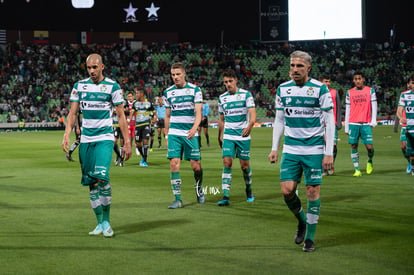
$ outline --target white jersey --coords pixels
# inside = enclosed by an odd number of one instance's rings
[[[332,109],[333,105],[332,98],[328,89],[324,84],[311,78],[304,86],[297,86],[293,80],[283,83],[278,87],[276,97],[276,109],[284,112],[285,121],[284,124],[284,139],[283,152],[298,155],[310,155],[323,154],[324,150],[324,123],[322,111]]]
[[[185,86],[181,88],[178,88],[174,85],[170,87],[164,91],[164,101],[166,109],[171,109],[171,115],[170,120],[169,131],[168,135],[187,136],[189,130],[193,127],[195,119],[195,104],[202,103],[202,94],[201,89],[197,86],[191,83],[187,82]],[[198,132],[196,132],[195,136],[198,136]]]
[[[242,89],[238,89],[236,93],[232,94],[227,91],[219,96],[218,103],[218,107],[219,113],[224,115],[225,119],[223,139],[236,140],[250,140],[250,135],[246,137],[242,137],[242,131],[247,127],[249,119],[248,114],[248,109],[255,107],[254,100],[250,92],[246,90]]]
[[[98,84],[93,83],[90,78],[78,81],[74,86],[71,93],[70,100],[71,101],[80,103],[79,104],[82,115],[81,143],[88,143],[106,140],[114,140],[112,115],[115,105],[123,104],[124,100],[123,96],[123,92],[118,83],[106,77]]]

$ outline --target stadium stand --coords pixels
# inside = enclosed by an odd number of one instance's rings
[[[87,76],[83,62],[89,53],[96,52],[102,54],[106,67],[105,72],[106,76],[116,79],[122,86],[125,91],[132,90],[135,84],[145,85],[149,99],[157,96],[167,87],[171,85],[169,71],[171,63],[179,61],[186,65],[188,81],[198,84],[203,90],[205,99],[213,106],[218,95],[224,91],[220,78],[221,71],[228,67],[234,68],[239,77],[240,86],[251,91],[255,98],[259,120],[265,121],[273,118],[274,95],[279,84],[289,79],[289,53],[298,48],[310,52],[314,60],[311,75],[316,78],[322,73],[330,75],[333,82],[332,87],[338,89],[343,101],[346,90],[352,87],[351,77],[354,71],[358,70],[366,74],[366,84],[376,89],[379,105],[379,118],[387,119],[394,115],[399,94],[405,88],[406,78],[413,70],[413,48],[403,43],[391,48],[388,43],[380,44],[364,44],[360,41],[313,41],[304,42],[269,44],[254,42],[243,45],[227,45],[223,46],[207,45],[194,46],[189,43],[172,44],[164,43],[154,43],[136,51],[131,50],[128,44],[98,45],[63,45],[9,44],[0,46],[0,123],[23,121],[28,122],[45,122],[58,121],[59,117],[67,115],[68,98],[74,82]],[[215,121],[218,115],[212,111],[210,121]]]

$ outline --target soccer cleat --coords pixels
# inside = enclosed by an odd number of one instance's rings
[[[304,243],[303,250],[305,252],[311,252],[315,251],[315,249],[314,242],[312,240],[308,239],[306,239]]]
[[[203,204],[205,201],[205,197],[202,187],[202,185],[201,185],[199,180],[198,180],[195,185],[195,189],[197,200],[197,201],[199,204]]]
[[[298,226],[298,228],[296,232],[295,239],[295,243],[297,244],[301,244],[304,240],[306,232],[306,223],[299,223]]]
[[[90,237],[91,236],[95,236],[101,234],[103,231],[102,225],[100,222],[93,231],[89,232]]]
[[[122,158],[119,163],[120,168],[121,167],[124,167],[124,161]]]
[[[114,234],[114,232],[111,227],[108,221],[103,221],[102,226],[103,232],[102,230],[104,237],[109,238],[113,236]]]
[[[158,148],[161,148],[161,144],[160,145],[159,143]]]
[[[322,172],[322,176],[328,176],[329,174],[327,170],[324,170],[323,174]]]
[[[140,163],[140,166],[144,167],[148,167],[148,165],[145,161],[145,160],[142,159]]]
[[[183,208],[184,206],[182,200],[175,200],[172,204],[168,206],[168,209],[172,209]]]
[[[327,174],[328,172],[328,175],[333,175],[334,173],[334,169],[330,169],[332,170],[328,170]]]
[[[221,206],[229,206],[230,204],[230,200],[225,198],[224,198],[216,203],[218,204],[216,205]]]
[[[366,168],[366,172],[368,175],[372,174],[373,170],[373,164],[370,162],[368,162]]]
[[[149,151],[149,152],[153,152],[153,151],[152,147]]]
[[[119,159],[118,155],[114,161],[114,165],[117,166],[118,166],[120,162],[120,157]]]
[[[71,162],[75,162],[74,161],[70,154],[66,154],[66,159]]]
[[[246,198],[247,202],[254,202],[255,200],[255,198],[254,197],[251,189],[249,190],[248,191],[246,187]]]
[[[355,177],[361,177],[362,176],[362,172],[359,170],[355,170],[354,174],[352,175]]]
[[[406,169],[406,173],[409,174],[412,172],[412,168],[410,163],[409,162]]]

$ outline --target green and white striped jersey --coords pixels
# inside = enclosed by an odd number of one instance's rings
[[[276,95],[276,110],[284,112],[285,121],[284,124],[284,139],[283,152],[298,155],[310,155],[323,154],[325,141],[324,140],[325,129],[323,112],[333,108],[332,98],[326,85],[310,77],[309,81],[302,86],[297,86],[293,80],[283,83],[278,87]]]
[[[246,137],[242,137],[242,130],[247,127],[249,119],[248,113],[248,109],[255,107],[254,99],[249,91],[239,88],[236,93],[232,94],[227,91],[219,96],[218,101],[218,108],[219,114],[223,114],[225,119],[223,139],[236,140],[250,140],[250,135]]]
[[[412,135],[414,135],[414,93],[412,89],[401,93],[399,101],[399,106],[404,107],[405,114],[407,121],[406,131]]]
[[[123,104],[124,100],[123,96],[123,92],[118,83],[106,77],[98,84],[93,83],[90,78],[78,81],[74,86],[71,93],[70,100],[72,102],[78,102],[83,116],[82,118],[81,143],[88,143],[106,140],[114,140],[112,115],[115,105]]]
[[[178,88],[174,85],[168,88],[164,92],[164,101],[166,109],[171,109],[171,114],[168,135],[187,136],[189,130],[193,127],[195,119],[195,103],[202,103],[202,94],[201,89],[197,86],[191,83],[187,82],[185,86],[181,88]],[[196,137],[198,134],[196,131]]]

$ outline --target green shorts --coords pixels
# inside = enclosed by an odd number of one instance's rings
[[[229,157],[234,158],[236,157],[242,160],[250,160],[250,148],[251,140],[247,140],[241,141],[224,139],[223,141],[222,150],[222,157]]]
[[[373,144],[372,128],[368,125],[356,125],[350,124],[349,126],[349,130],[348,143],[351,144],[358,144],[359,140],[360,137],[361,139],[361,143],[364,144]]]
[[[184,160],[200,160],[201,158],[198,137],[196,136],[190,140],[187,137],[183,136],[172,135],[168,135],[168,149],[167,158],[169,159],[176,158],[180,158],[184,155]]]
[[[400,133],[400,142],[407,141],[406,132],[406,127],[402,127]]]
[[[82,173],[82,177],[81,182],[82,185],[90,185],[96,183],[98,179],[104,181],[105,183],[109,183],[109,169],[111,165],[113,148],[114,146],[114,141],[104,140],[106,141],[101,141],[89,143],[81,143],[79,147],[79,155]]]
[[[410,156],[414,156],[414,136],[411,135],[411,134],[407,132],[405,133],[406,137],[406,142],[407,140],[406,149],[406,154]]]
[[[324,155],[296,155],[287,153],[283,153],[282,156],[280,168],[280,182],[289,181],[294,181],[300,183],[303,172],[304,174],[304,181],[305,185],[320,185],[322,182],[322,162]]]

